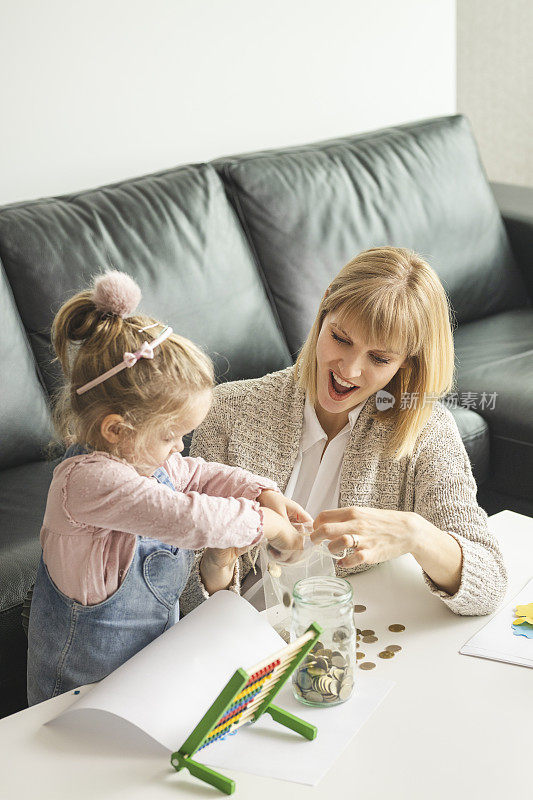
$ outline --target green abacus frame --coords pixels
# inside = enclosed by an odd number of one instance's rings
[[[261,700],[251,717],[250,722],[255,722],[266,712],[274,720],[311,741],[317,734],[317,727],[276,706],[272,702],[292,673],[318,640],[322,629],[317,623],[312,623],[304,635],[278,653],[265,660],[248,672],[241,668],[237,669],[208,710],[180,748],[171,755],[171,764],[178,771],[186,768],[190,774],[215,787],[225,794],[232,794],[235,789],[235,781],[196,761],[192,757],[197,751],[214,740],[213,732],[222,726],[226,728],[224,735],[231,733],[232,726],[238,729],[241,716],[245,710],[236,716],[236,723],[222,721],[243,690],[258,673],[263,664],[273,663],[274,658],[280,659],[286,653],[292,656],[262,698],[263,686],[255,696]],[[261,678],[255,678],[256,682],[260,682]]]

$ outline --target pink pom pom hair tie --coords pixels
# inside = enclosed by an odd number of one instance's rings
[[[141,290],[135,281],[127,274],[121,271],[111,270],[95,278],[92,299],[97,309],[103,313],[110,313],[125,318],[132,315],[141,300]]]
[[[139,350],[134,353],[125,352],[121,362],[104,373],[76,390],[77,395],[83,394],[124,369],[133,367],[139,359],[144,358],[152,359],[154,356],[154,348],[158,346],[172,334],[173,329],[167,325],[158,337],[151,342],[144,341]]]

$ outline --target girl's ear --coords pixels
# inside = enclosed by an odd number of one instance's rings
[[[100,426],[100,433],[105,440],[111,444],[117,444],[120,438],[121,430],[121,426],[123,422],[123,416],[116,414],[108,414],[103,420]]]

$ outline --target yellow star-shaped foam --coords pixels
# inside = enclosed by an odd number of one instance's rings
[[[513,624],[521,624],[524,622],[531,624],[533,624],[533,602],[528,604],[522,605],[518,605],[515,610],[517,616],[520,620],[517,619]]]

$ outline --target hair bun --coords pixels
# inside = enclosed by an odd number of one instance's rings
[[[126,273],[114,270],[105,273],[95,278],[92,299],[97,309],[103,312],[111,313],[124,318],[132,315],[141,300],[141,290],[135,281]]]

